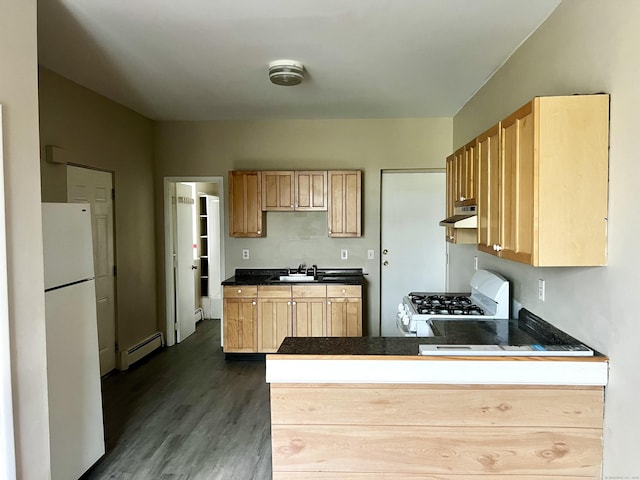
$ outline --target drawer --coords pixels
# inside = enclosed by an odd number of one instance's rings
[[[292,288],[292,298],[325,298],[327,295],[327,287],[324,285],[293,285]]]
[[[292,290],[292,286],[268,285],[259,285],[258,288],[258,298],[291,298]]]
[[[257,297],[257,286],[245,285],[241,285],[237,286],[224,286],[223,292],[224,298],[248,298]]]
[[[361,286],[357,285],[331,285],[327,287],[327,297],[361,297]]]

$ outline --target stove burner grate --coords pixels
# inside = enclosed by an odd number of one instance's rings
[[[417,306],[416,310],[418,314],[427,315],[471,315],[480,316],[484,315],[484,310],[480,307],[474,304],[466,305],[428,305],[426,304]]]

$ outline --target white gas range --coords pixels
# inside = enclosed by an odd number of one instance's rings
[[[411,292],[403,298],[402,302],[398,307],[396,322],[399,331],[405,336],[434,336],[431,320],[481,320],[508,319],[510,299],[509,292],[509,282],[503,277],[496,273],[485,270],[477,270],[470,281],[471,293],[462,294],[458,293],[445,293]]]

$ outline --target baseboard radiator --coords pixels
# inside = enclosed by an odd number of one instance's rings
[[[120,370],[126,370],[130,366],[158,348],[162,347],[164,343],[163,333],[157,332],[150,336],[125,351],[121,352],[121,361]]]

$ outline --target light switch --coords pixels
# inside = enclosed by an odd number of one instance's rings
[[[343,260],[349,259],[348,258],[348,250],[346,249],[342,249],[340,258]]]
[[[375,254],[373,249],[369,249],[367,252],[367,257],[370,261],[371,260],[375,259]]]

